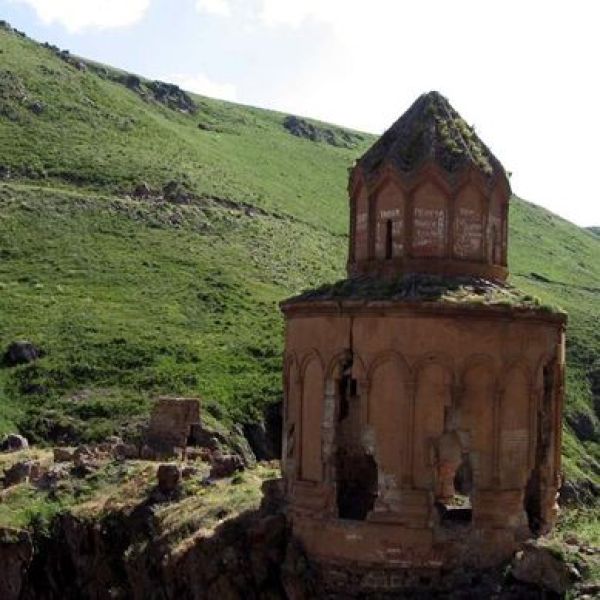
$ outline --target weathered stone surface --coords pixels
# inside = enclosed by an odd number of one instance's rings
[[[120,460],[131,459],[136,459],[140,457],[140,451],[138,447],[134,444],[128,443],[118,443],[112,448],[112,452],[114,457]]]
[[[557,517],[556,493],[560,480],[561,423],[565,375],[565,314],[547,309],[503,282],[507,277],[509,182],[501,165],[440,93],[425,94],[355,163],[350,178],[350,240],[346,280],[312,290],[280,304],[286,320],[282,462],[288,506],[294,532],[310,555],[336,563],[377,565],[376,581],[387,581],[387,571],[399,565],[411,569],[493,567],[512,557],[521,540],[549,531]],[[261,432],[249,431],[252,442]]]
[[[232,476],[236,472],[244,469],[244,464],[241,458],[237,455],[223,455],[219,453],[215,453],[212,458],[210,477],[216,479]]]
[[[9,528],[0,528],[0,597],[3,600],[20,600],[25,575],[33,557],[33,546],[30,534],[27,531]]]
[[[181,477],[183,480],[190,479],[199,475],[201,470],[197,467],[189,465],[181,467]]]
[[[513,577],[520,581],[533,584],[541,588],[561,595],[565,593],[569,587],[570,583],[569,569],[563,560],[553,551],[534,542],[528,542],[516,555],[513,561],[511,573]]]
[[[74,450],[70,448],[62,447],[58,447],[53,449],[53,457],[55,462],[72,462],[74,459]]]
[[[192,427],[200,423],[200,400],[196,398],[175,398],[161,397],[156,402],[153,409],[146,438],[146,445],[159,454],[174,455],[176,449],[182,450],[187,446]]]
[[[273,460],[281,455],[276,453],[276,449],[275,445],[270,438],[264,422],[250,423],[243,425],[243,429],[244,435],[248,441],[250,447],[257,460]]]
[[[11,433],[4,437],[0,445],[0,449],[5,452],[11,452],[23,450],[29,447],[28,441],[23,435]]]
[[[50,490],[55,489],[58,483],[70,477],[69,465],[62,463],[64,464],[56,464],[49,467],[40,477],[35,483],[38,488],[44,490]]]
[[[157,470],[157,474],[158,488],[162,493],[169,494],[175,491],[178,487],[181,481],[181,477],[182,475],[181,470],[177,464],[160,464]]]
[[[152,196],[152,191],[149,185],[145,182],[141,182],[134,188],[133,195],[136,198],[148,198]]]
[[[40,464],[33,461],[28,460],[24,461],[20,461],[14,464],[5,471],[4,476],[4,487],[6,488],[23,483],[29,480],[33,467]]]
[[[41,350],[28,340],[18,340],[11,343],[6,350],[4,357],[4,364],[10,367],[22,364],[26,364],[32,362],[40,357],[42,353]]]

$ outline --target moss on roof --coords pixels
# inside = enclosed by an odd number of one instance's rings
[[[419,274],[410,274],[395,279],[387,280],[365,276],[342,280],[316,288],[284,301],[283,306],[309,301],[340,301],[347,300],[413,302],[437,302],[450,305],[473,306],[493,306],[525,309],[555,313],[563,313],[560,308],[542,303],[540,299],[524,292],[513,286],[476,277],[447,277]]]
[[[419,97],[413,104],[358,161],[358,165],[368,174],[374,172],[387,160],[404,172],[412,171],[427,159],[431,159],[449,173],[455,173],[471,163],[487,176],[505,175],[504,169],[498,160],[444,96],[437,92],[433,91]]]

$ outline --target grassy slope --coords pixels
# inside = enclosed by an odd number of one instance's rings
[[[199,393],[236,419],[253,417],[259,405],[279,396],[282,325],[276,302],[302,289],[342,276],[345,258],[347,218],[345,186],[348,166],[374,139],[366,134],[358,147],[347,149],[296,138],[282,128],[284,115],[198,97],[199,112],[192,117],[142,99],[131,90],[91,71],[81,72],[33,42],[0,29],[2,92],[0,96],[0,165],[7,165],[17,177],[0,188],[0,348],[19,336],[32,339],[48,352],[34,367],[0,369],[0,430],[19,424],[36,433],[76,430],[86,437],[97,436],[145,411],[147,398],[158,392]],[[600,316],[600,242],[592,234],[517,198],[511,212],[511,267],[514,283],[569,311],[569,413],[582,415],[596,428],[594,441],[580,442],[567,432],[567,468],[576,476],[592,470],[591,464],[597,453],[598,427],[586,373],[600,352],[600,337],[595,324]],[[190,207],[125,197],[140,180],[159,190],[171,178],[179,181],[199,198]],[[209,200],[212,196],[261,207],[267,214],[251,215]],[[33,99],[42,101],[46,109],[38,116],[26,107]],[[208,122],[215,131],[197,128]]]

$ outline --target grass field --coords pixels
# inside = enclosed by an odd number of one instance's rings
[[[0,432],[19,428],[36,441],[67,438],[94,440],[121,428],[135,429],[146,414],[151,397],[161,393],[202,395],[209,410],[222,421],[258,419],[262,405],[281,396],[282,319],[276,303],[302,290],[343,276],[347,243],[347,170],[375,137],[312,121],[315,128],[332,133],[334,144],[292,136],[283,125],[286,115],[191,95],[197,112],[183,112],[150,96],[147,85],[131,90],[120,71],[88,63],[84,70],[78,61],[5,29],[0,29],[0,174],[6,178],[0,185],[0,351],[14,339],[27,338],[43,348],[45,356],[33,365],[0,369]],[[564,463],[570,478],[600,480],[598,398],[595,408],[591,383],[600,376],[600,238],[534,205],[514,197],[510,225],[510,266],[513,284],[569,312],[567,414]],[[132,191],[144,181],[150,189],[150,198],[135,198]]]

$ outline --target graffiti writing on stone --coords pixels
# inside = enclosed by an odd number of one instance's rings
[[[483,238],[483,233],[482,220],[480,212],[471,208],[465,207],[459,207],[455,219],[455,227],[454,242],[456,255],[466,258],[479,258],[481,253]]]
[[[443,256],[445,248],[446,214],[444,208],[432,208],[416,207],[414,211],[413,234],[413,250],[416,255],[421,256]]]

